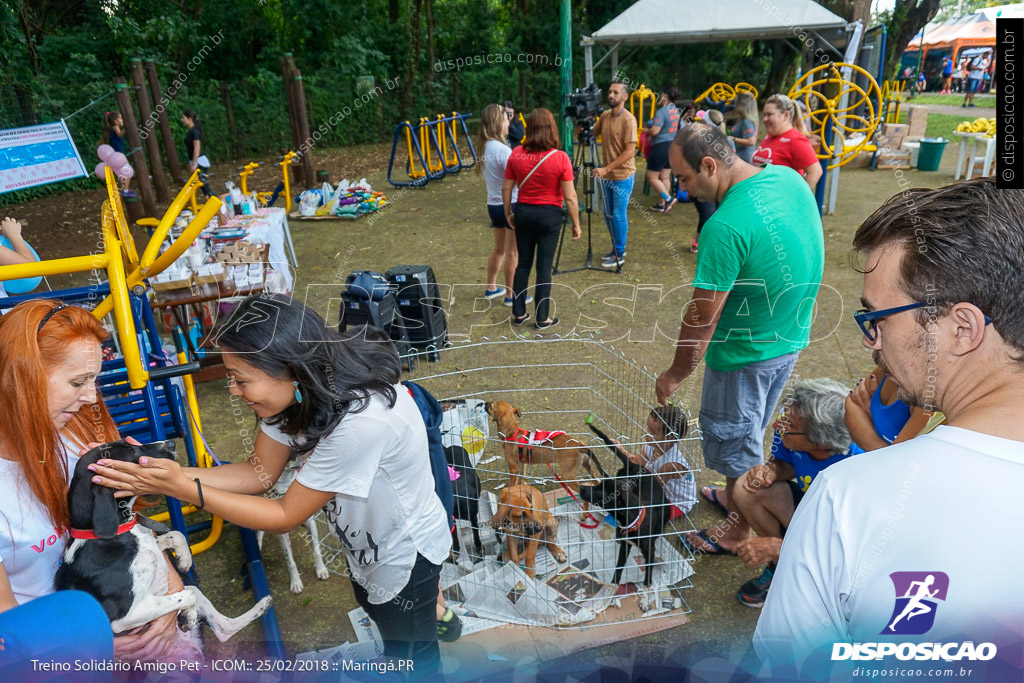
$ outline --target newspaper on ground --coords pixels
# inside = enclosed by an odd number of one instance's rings
[[[481,496],[478,521],[485,559],[473,565],[464,551],[459,565],[448,562],[443,565],[441,582],[446,600],[458,614],[484,619],[474,627],[482,629],[502,623],[554,626],[578,625],[594,619],[612,603],[620,586],[612,585],[620,548],[613,527],[605,520],[592,528],[583,527],[584,512],[576,501],[561,502],[552,491],[545,495],[549,508],[559,521],[557,544],[568,554],[568,563],[559,564],[543,544],[538,549],[534,562],[535,578],[526,575],[523,557],[518,566],[498,561],[504,550],[490,526],[480,523],[491,519],[497,506],[493,493],[485,491]],[[682,601],[668,589],[693,575],[692,567],[664,536],[656,541],[651,591],[656,591],[648,617],[680,607]],[[641,590],[645,573],[644,557],[635,546],[631,545],[619,585],[632,584]],[[464,550],[471,547],[470,528],[459,528]],[[605,514],[595,511],[595,518],[603,518]]]

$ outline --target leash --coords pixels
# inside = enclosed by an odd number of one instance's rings
[[[565,491],[567,491],[573,500],[582,507],[583,503],[578,498],[562,479],[558,475],[554,470],[551,463],[546,463],[555,478]],[[586,516],[593,520],[594,523],[590,525],[586,524],[582,521],[579,522],[580,526],[587,529],[593,529],[598,527],[601,521],[588,511],[586,511]]]

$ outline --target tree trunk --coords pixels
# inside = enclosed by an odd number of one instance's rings
[[[244,154],[246,147],[242,135],[237,126],[230,94],[229,84],[225,81],[219,81],[219,87],[226,114],[229,131],[231,138],[231,148],[232,154],[236,159]]]
[[[399,19],[400,14],[399,9],[399,0],[389,0],[389,18],[391,23],[396,23]]]
[[[432,7],[432,0],[424,0],[426,16],[427,44],[427,58],[426,81],[427,85],[428,103],[433,111],[435,104],[434,79],[435,48],[434,37],[434,23]]]
[[[795,70],[801,56],[782,40],[774,40],[769,43],[771,52],[771,66],[766,83],[766,88],[762,94],[762,102],[775,93],[787,93],[790,87],[795,80]]]
[[[402,118],[407,119],[416,114],[411,112],[413,107],[414,77],[419,59],[420,49],[420,11],[422,0],[413,0],[413,12],[410,29],[411,35],[407,41],[407,53],[405,77],[405,81],[402,93]]]
[[[886,78],[892,78],[896,76],[900,60],[908,42],[916,35],[919,30],[935,17],[939,8],[940,0],[896,0],[896,4],[893,10],[891,18],[887,23],[887,42],[883,73]]]

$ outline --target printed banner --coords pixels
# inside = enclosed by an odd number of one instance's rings
[[[86,176],[87,171],[64,121],[0,131],[0,193]]]

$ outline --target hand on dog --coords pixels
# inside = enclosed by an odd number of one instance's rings
[[[183,475],[181,466],[176,461],[160,458],[141,457],[138,465],[120,461],[101,459],[89,466],[89,470],[95,473],[91,482],[115,489],[115,498],[129,497],[139,495],[167,495],[178,498],[189,498],[188,493],[195,493],[196,484]]]
[[[173,611],[150,622],[143,632],[114,638],[115,658],[120,661],[155,661],[163,659],[170,655],[177,641],[177,611]],[[171,565],[168,572],[168,594],[179,592],[184,589],[183,581]]]

